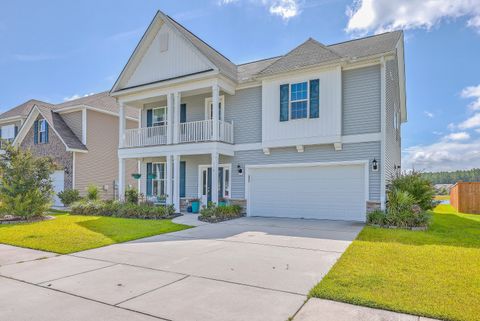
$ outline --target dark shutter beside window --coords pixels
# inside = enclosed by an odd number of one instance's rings
[[[15,125],[14,130],[14,138],[17,136],[18,132],[18,127],[19,126]],[[0,131],[0,137],[1,135],[1,129]]]
[[[152,109],[148,109],[147,112],[147,127],[152,127],[153,121],[153,113]]]
[[[180,164],[180,197],[185,197],[186,193],[186,163],[185,161],[181,161]]]
[[[180,107],[180,123],[185,123],[186,121],[186,104],[181,104]]]
[[[45,125],[45,134],[44,143],[48,143],[49,139],[49,129],[48,122],[46,121],[44,121]]]
[[[37,120],[35,121],[34,122],[34,144],[38,144],[38,120]]]
[[[282,84],[284,85],[280,85],[280,121],[288,121],[289,117],[289,84]]]
[[[153,179],[149,178],[152,173],[152,163],[147,163],[146,168],[147,175],[146,176],[146,194],[147,196],[151,196],[152,194],[152,180]]]
[[[310,118],[319,118],[319,79],[313,79],[315,80],[310,80],[310,98],[309,96],[310,104]]]

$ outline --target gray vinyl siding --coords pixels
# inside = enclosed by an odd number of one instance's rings
[[[235,144],[252,143],[257,143],[262,141],[262,90],[261,86],[250,88],[236,91],[235,95],[226,95],[226,103],[225,120],[230,121],[234,120],[234,140]]]
[[[303,153],[298,153],[295,147],[278,149],[272,149],[270,155],[265,155],[262,150],[238,151],[231,161],[232,165],[232,198],[245,198],[245,176],[237,173],[236,168],[239,163],[243,169],[248,165],[280,164],[285,163],[331,162],[342,161],[369,160],[370,162],[375,158],[381,163],[380,142],[369,142],[367,143],[344,144],[342,151],[335,151],[332,145],[306,146]],[[380,171],[372,171],[370,167],[369,180],[369,196],[371,200],[380,201]]]
[[[343,106],[342,111],[342,131],[343,135],[350,135],[372,133],[377,133],[381,131],[381,98],[380,65],[376,65],[357,69],[347,70],[342,72],[342,102]]]
[[[398,71],[396,58],[395,60],[391,60],[386,63],[385,77],[386,77],[385,85],[386,89],[385,102],[386,107],[385,140],[385,179],[387,183],[395,173],[395,166],[401,165],[401,138],[400,127],[398,130],[398,135],[394,126],[394,113],[397,112],[400,118],[400,101]]]

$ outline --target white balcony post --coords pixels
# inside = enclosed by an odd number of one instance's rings
[[[174,172],[173,177],[174,189],[173,194],[174,198],[173,199],[173,203],[175,207],[176,212],[180,213],[180,155],[174,155]]]
[[[174,103],[173,94],[169,93],[168,95],[167,93],[167,144],[172,144],[173,140],[172,134],[173,114]]]
[[[174,105],[173,130],[174,134],[173,138],[173,142],[176,144],[179,143],[180,134],[180,114],[181,96],[180,92],[175,92],[174,95]]]
[[[119,158],[118,161],[118,199],[122,201],[124,200],[125,190],[125,159],[121,158]]]
[[[141,159],[137,159],[137,173],[142,173],[142,161]],[[141,178],[137,180],[137,189],[138,193],[141,193],[141,181],[142,175]]]
[[[119,148],[121,148],[124,146],[125,134],[126,121],[125,120],[125,107],[123,102],[120,102],[119,105]]]
[[[213,152],[211,155],[212,178],[211,189],[212,201],[214,204],[218,204],[218,190],[219,170],[219,155],[217,152]]]
[[[166,185],[167,200],[166,200],[168,205],[172,204],[173,203],[172,186],[172,159],[171,155],[167,155],[166,158],[166,181],[167,187]]]
[[[213,139],[214,141],[218,141],[219,137],[219,115],[219,88],[218,84],[216,84],[212,86],[212,114],[213,134]]]

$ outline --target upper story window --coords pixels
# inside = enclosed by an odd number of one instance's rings
[[[312,80],[296,83],[280,85],[280,121],[284,121],[309,118],[319,118],[319,79]]]
[[[46,121],[47,120],[43,119],[39,121],[39,142],[41,143],[45,143],[47,142],[46,137],[47,139],[46,132]]]
[[[308,95],[308,91],[307,82],[297,83],[291,84],[291,95],[290,102],[291,102],[290,115],[291,119],[296,119],[307,118],[307,107],[308,103],[307,99]]]
[[[161,126],[166,125],[167,119],[166,121],[167,113],[167,108],[165,107],[159,107],[153,109],[152,121],[152,125],[155,126]]]
[[[12,125],[1,126],[1,139],[6,140],[12,140],[15,138],[16,134],[16,126],[12,124]]]

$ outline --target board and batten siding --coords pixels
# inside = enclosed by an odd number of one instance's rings
[[[238,175],[236,168],[237,164],[240,164],[242,168],[249,165],[284,164],[319,162],[336,162],[349,161],[368,160],[370,162],[375,158],[381,162],[380,142],[370,142],[366,143],[344,144],[342,151],[335,151],[332,145],[306,146],[303,153],[298,153],[295,147],[289,148],[285,148],[273,149],[270,155],[265,155],[261,150],[239,151],[235,152],[235,155],[231,161],[232,165],[232,198],[239,198],[241,199],[245,197],[245,175]],[[376,201],[380,201],[380,171],[373,171],[369,165],[369,194],[370,200]]]
[[[262,84],[262,143],[264,147],[287,146],[292,144],[287,141],[294,141],[300,143],[302,139],[306,139],[313,140],[320,137],[325,143],[330,142],[338,142],[341,135],[341,103],[342,97],[341,90],[341,71],[339,67],[316,72],[306,72],[274,79],[272,80],[264,80]],[[319,118],[311,119],[308,118],[284,121],[280,122],[280,85],[308,81],[314,79],[319,79],[320,83],[320,93]]]
[[[114,197],[113,182],[117,180],[118,172],[118,117],[90,110],[87,110],[87,143],[88,153],[75,153],[75,189],[79,190],[81,196],[85,196],[88,185],[93,184],[99,187],[100,191],[100,196],[104,199],[110,199]],[[135,159],[130,159],[126,161],[126,184],[136,187],[136,182],[131,176],[132,173],[137,172],[137,163]],[[134,128],[138,126],[135,121],[127,120],[127,128]],[[108,190],[104,192],[103,187],[108,185]]]
[[[375,65],[367,67],[343,71],[342,74],[342,100],[343,104],[342,113],[342,135],[348,135],[375,133],[381,132],[381,79],[380,65]]]
[[[400,104],[399,81],[398,75],[397,60],[395,59],[386,62],[385,79],[386,94],[385,95],[385,104],[386,111],[385,115],[386,119],[385,128],[385,181],[388,182],[395,175],[395,166],[401,166],[401,126],[398,127],[398,135],[394,126],[394,114],[397,113],[400,118]]]
[[[61,116],[65,122],[71,129],[80,141],[82,141],[82,111],[77,111],[75,112],[65,113],[61,114]]]
[[[234,126],[234,140],[235,144],[254,143],[258,143],[262,141],[262,86],[250,88],[236,91],[235,95],[226,95],[226,101],[225,120],[229,122],[233,120]]]
[[[129,79],[123,87],[127,87],[136,86],[157,81],[208,70],[212,68],[203,57],[192,48],[179,34],[166,24],[162,24],[156,35],[149,45]],[[162,51],[162,42],[166,44],[166,50]]]

